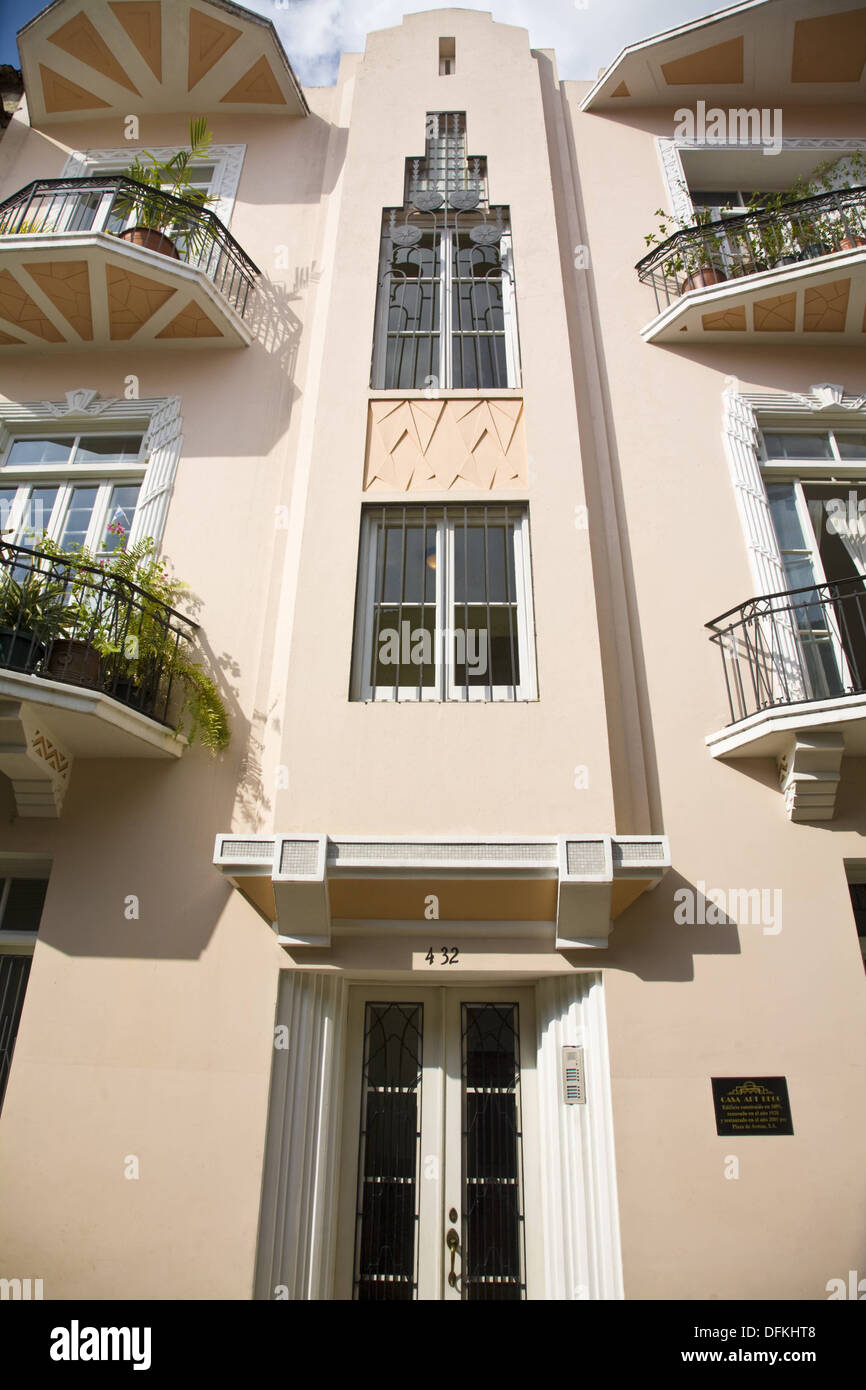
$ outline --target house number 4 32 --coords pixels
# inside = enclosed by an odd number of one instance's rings
[[[443,947],[439,948],[438,953],[435,952],[431,946],[426,954],[425,959],[429,965],[437,964],[450,966],[458,963],[459,950],[456,946],[451,948]],[[435,958],[438,954],[439,959]]]

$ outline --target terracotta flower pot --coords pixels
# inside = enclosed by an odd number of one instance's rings
[[[852,232],[842,238],[839,244],[839,249],[846,250],[859,248],[866,245],[866,235],[858,232]]]
[[[159,230],[137,226],[128,229],[120,234],[121,239],[129,241],[136,245],[140,245],[176,259],[180,259],[178,252],[172,240]]]
[[[50,678],[63,682],[91,688],[99,688],[102,684],[102,662],[98,651],[87,642],[76,639],[58,639],[52,644],[45,667],[45,674]]]
[[[688,275],[681,283],[680,290],[684,293],[694,288],[708,286],[726,281],[727,277],[725,273],[712,267],[701,267]]]

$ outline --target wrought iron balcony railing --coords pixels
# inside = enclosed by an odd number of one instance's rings
[[[174,697],[197,625],[126,578],[105,571],[101,566],[53,556],[41,550],[0,542],[0,669],[99,691],[161,723],[174,726],[170,716],[178,704]]]
[[[733,216],[676,232],[638,262],[636,268],[640,282],[653,288],[658,312],[689,290],[808,261],[836,252],[866,245],[866,186],[823,194],[789,203],[784,208]]]
[[[854,578],[756,597],[705,624],[720,651],[732,724],[772,707],[866,693],[866,587],[861,579]]]
[[[201,270],[231,306],[243,318],[260,273],[258,269],[213,212],[174,195],[136,183],[124,177],[112,175],[87,178],[36,180],[0,203],[0,236],[23,235],[76,235],[106,233],[128,240],[141,218],[151,230],[158,228],[163,234],[163,252]]]

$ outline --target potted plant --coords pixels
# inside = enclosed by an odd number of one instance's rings
[[[124,239],[175,258],[180,258],[178,245],[186,255],[193,254],[203,244],[206,234],[201,218],[195,215],[195,209],[202,209],[214,200],[201,189],[191,185],[195,161],[207,156],[212,138],[204,116],[190,121],[188,149],[179,150],[167,161],[158,160],[152,153],[142,152],[124,172],[124,177],[139,186],[134,190],[122,185],[115,199],[113,211],[121,217],[134,217],[134,224],[119,234]],[[190,206],[189,214],[180,210],[165,194],[182,199]]]
[[[74,557],[92,567],[73,582],[72,604],[77,628],[71,638],[89,647],[97,660],[89,657],[87,671],[96,682],[107,694],[150,715],[159,708],[171,713],[175,730],[184,732],[190,744],[198,740],[213,754],[228,746],[230,735],[227,711],[215,681],[192,656],[187,642],[167,613],[188,591],[186,584],[169,574],[149,536],[128,547],[123,526],[114,522],[109,528],[120,543],[108,558],[77,550]],[[110,593],[110,603],[93,597],[98,586],[100,594]],[[104,587],[93,568],[105,575],[110,582]]]
[[[689,219],[657,209],[655,215],[659,220],[657,230],[645,236],[647,246],[664,246],[678,232],[687,233],[671,245],[670,252],[662,261],[664,274],[677,280],[680,294],[691,289],[723,282],[728,278],[723,265],[722,236],[712,221],[710,208],[695,208]]]

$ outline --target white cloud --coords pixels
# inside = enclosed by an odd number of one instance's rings
[[[459,7],[490,11],[496,21],[528,28],[531,46],[556,50],[559,76],[571,79],[594,79],[599,69],[608,65],[623,47],[664,30],[723,8],[722,0],[481,0],[481,4],[465,0]],[[304,86],[325,85],[334,82],[339,52],[362,52],[368,32],[400,24],[403,14],[448,7],[408,3],[404,0],[288,0],[288,8],[278,6],[277,0],[243,0],[247,7],[273,20],[295,70]]]

